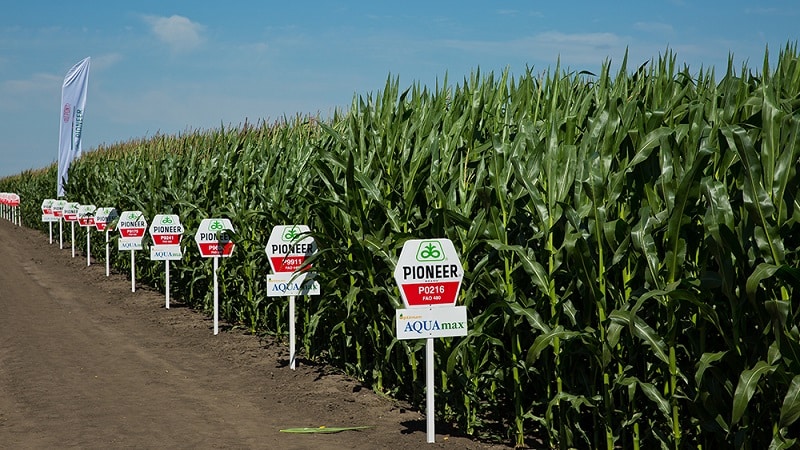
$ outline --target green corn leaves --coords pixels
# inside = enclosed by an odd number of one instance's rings
[[[796,301],[800,284],[800,205],[797,176],[800,163],[800,59],[794,46],[786,46],[772,70],[765,57],[765,73],[756,76],[747,67],[705,70],[693,73],[670,52],[629,72],[626,57],[615,74],[607,62],[598,75],[555,68],[541,74],[473,73],[460,83],[400,88],[398,79],[388,77],[384,91],[355,97],[348,111],[335,111],[330,119],[302,118],[138,140],[102,147],[86,154],[70,167],[69,200],[156,213],[178,213],[188,234],[207,216],[229,217],[235,225],[238,249],[221,267],[223,317],[256,333],[286,336],[286,301],[266,296],[263,278],[269,267],[263,247],[273,226],[288,223],[308,223],[321,250],[314,261],[323,294],[300,301],[298,332],[306,355],[337,365],[382,392],[422,405],[425,396],[421,343],[394,339],[394,310],[402,305],[391,272],[407,238],[452,238],[466,269],[460,300],[469,309],[470,335],[437,343],[437,376],[442,418],[469,432],[527,445],[587,448],[791,448],[800,414],[800,330]],[[198,309],[209,310],[211,268],[184,238],[184,260],[173,265],[172,295]],[[0,180],[0,190],[21,194],[23,223],[41,228],[39,205],[55,191],[55,166]],[[163,266],[150,263],[140,251],[136,278],[161,288]],[[116,270],[129,270],[128,255],[111,254]]]

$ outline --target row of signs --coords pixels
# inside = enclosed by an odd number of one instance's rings
[[[12,207],[16,207],[20,205],[20,198],[18,194],[14,193],[10,193],[0,192],[0,205],[3,205]]]
[[[406,307],[455,306],[463,277],[463,269],[452,242],[448,239],[406,240],[393,273]],[[98,231],[104,231],[110,222],[116,221],[120,236],[118,250],[143,250],[142,240],[148,228],[148,222],[141,211],[125,211],[117,217],[115,208],[97,208],[93,205],[83,205],[62,200],[45,200],[42,205],[42,221],[76,221],[83,227],[95,226]],[[274,273],[293,273],[299,270],[307,258],[316,253],[317,248],[308,226],[302,225],[275,226],[270,235],[265,250]],[[184,229],[178,216],[173,214],[160,214],[155,216],[149,230],[153,243],[151,247],[151,260],[181,260],[180,244]],[[235,229],[229,219],[202,219],[194,238],[203,257],[230,257],[236,245],[229,234]]]
[[[106,231],[108,226],[116,220],[116,227],[120,234],[118,250],[143,250],[142,241],[148,229],[148,222],[142,211],[123,211],[119,216],[114,208],[97,208],[93,205],[81,205],[75,202],[47,199],[42,204],[42,222],[76,221],[83,227],[95,226],[98,231]],[[274,273],[292,273],[302,266],[306,259],[316,252],[316,245],[312,237],[308,235],[310,230],[306,225],[275,226],[265,249]],[[178,215],[170,214],[160,214],[155,216],[149,230],[153,243],[151,250],[151,260],[181,260],[180,242],[185,230]],[[211,218],[202,220],[194,237],[202,257],[229,257],[233,252],[235,245],[229,233],[234,231],[231,221],[225,218]]]
[[[450,239],[413,239],[405,242],[393,274],[406,308],[424,308],[455,305],[463,277],[463,267]],[[284,225],[274,227],[265,248],[273,274],[268,276],[268,296],[318,295],[319,284],[314,280],[314,273],[299,273],[289,278],[285,275],[309,271],[310,266],[303,266],[306,260],[318,250],[308,227],[304,225]],[[117,217],[115,208],[97,208],[93,205],[81,205],[60,200],[45,200],[42,205],[43,221],[59,220],[76,221],[82,226],[94,226],[102,232],[115,219],[120,236],[118,250],[143,250],[142,240],[148,228],[148,222],[141,211],[125,211]],[[178,216],[173,214],[160,214],[155,216],[149,228],[153,244],[150,248],[152,260],[180,260],[182,256],[180,243],[185,230]],[[235,230],[229,219],[221,218],[203,219],[194,237],[202,257],[230,257],[236,245],[229,234]],[[398,313],[398,323],[407,323],[418,314]],[[409,325],[409,329],[415,332],[425,331],[425,326]]]
[[[4,219],[8,220],[19,226],[20,224],[20,216],[18,210],[20,203],[20,198],[18,194],[12,193],[0,192],[0,215]]]

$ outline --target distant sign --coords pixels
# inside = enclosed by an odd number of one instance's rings
[[[93,227],[95,223],[94,220],[94,214],[96,210],[95,205],[80,205],[78,209],[78,222],[80,226],[87,227]]]
[[[60,220],[55,216],[53,212],[53,203],[57,200],[53,199],[45,199],[41,205],[42,213],[42,222],[57,222]]]
[[[63,211],[63,216],[65,221],[70,222],[74,222],[78,221],[78,210],[79,206],[80,206],[78,202],[68,202],[65,207]]]
[[[68,201],[64,200],[55,200],[52,204],[51,206],[52,210],[52,214],[57,218],[59,218],[63,217],[63,211]]]
[[[98,231],[105,231],[108,229],[108,225],[118,218],[116,209],[112,207],[102,207],[95,210],[94,223],[95,226]]]

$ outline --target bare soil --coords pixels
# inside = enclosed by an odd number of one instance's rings
[[[131,448],[342,449],[503,449],[508,447],[472,440],[437,422],[436,442],[427,444],[425,415],[398,401],[385,398],[330,367],[301,359],[295,371],[288,367],[288,348],[284,343],[246,333],[241,328],[221,324],[219,335],[214,336],[212,319],[177,302],[165,309],[164,294],[139,285],[132,293],[129,275],[113,273],[106,278],[104,263],[88,264],[81,244],[76,244],[76,258],[72,258],[68,232],[61,250],[57,233],[51,245],[48,235],[1,220],[0,231],[0,448],[17,449],[73,448],[88,449]],[[362,430],[325,434],[294,434],[279,431],[290,427],[370,427]]]

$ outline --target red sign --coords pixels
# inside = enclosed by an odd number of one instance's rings
[[[198,247],[202,257],[213,257],[218,256],[227,257],[231,255],[234,248],[234,244],[232,241],[224,242],[220,241],[219,243],[215,242],[210,242],[198,243]]]
[[[94,217],[78,217],[78,222],[80,226],[93,226],[95,225],[94,221]]]
[[[153,234],[152,237],[154,245],[171,245],[180,244],[182,234]]]
[[[126,238],[140,238],[144,236],[147,227],[128,228],[124,228],[120,225],[119,229],[121,237]]]
[[[394,273],[396,282],[400,288],[402,298],[407,307],[415,307],[455,305],[463,276],[463,269],[452,243],[449,239],[428,239],[426,240],[410,240],[405,243],[402,250]]]

